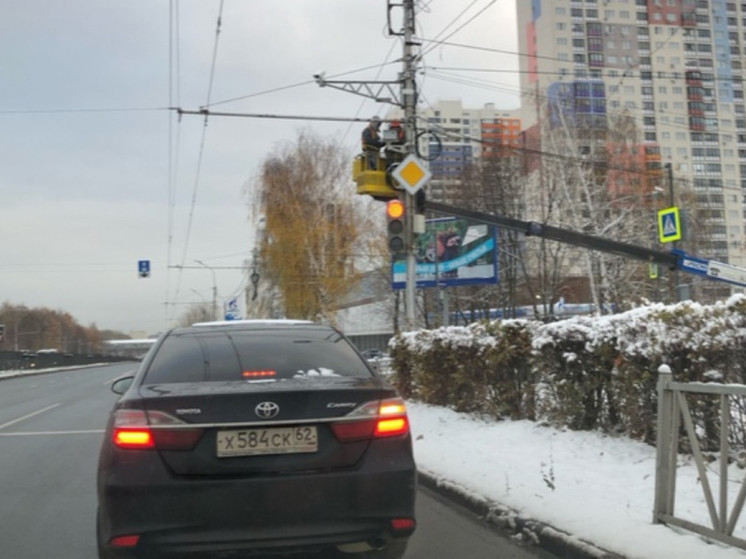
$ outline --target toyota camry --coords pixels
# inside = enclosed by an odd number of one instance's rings
[[[414,508],[416,476],[409,425],[404,402],[384,379],[376,373],[340,331],[328,326],[302,321],[239,321],[197,324],[169,331],[154,344],[134,375],[118,379],[111,388],[121,395],[112,410],[99,456],[97,538],[100,559],[139,557],[226,557],[302,553],[320,557],[400,558],[404,553],[408,536],[415,530]]]

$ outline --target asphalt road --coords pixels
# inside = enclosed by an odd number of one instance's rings
[[[92,368],[0,380],[0,556],[18,559],[37,559],[41,557],[60,559],[95,559],[95,516],[96,504],[95,475],[99,448],[107,415],[117,396],[109,390],[110,381],[133,369],[133,364],[118,364]],[[487,527],[472,515],[425,489],[420,489],[417,506],[418,529],[410,541],[406,559],[498,558],[503,559],[549,559],[551,555],[536,549],[520,547]]]

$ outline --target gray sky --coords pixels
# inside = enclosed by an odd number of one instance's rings
[[[0,34],[0,302],[65,310],[85,325],[95,322],[99,328],[155,333],[169,327],[190,302],[211,301],[214,275],[220,302],[238,293],[246,280],[241,270],[177,269],[172,266],[198,266],[197,259],[212,267],[240,267],[254,246],[246,194],[264,158],[285,141],[293,141],[301,128],[338,138],[351,150],[358,148],[360,124],[213,117],[208,122],[199,177],[197,163],[204,126],[202,116],[184,116],[179,123],[169,104],[195,110],[206,104],[220,0],[21,0],[4,3]],[[394,61],[380,71],[375,68],[346,75],[338,79],[397,80],[401,41],[386,36],[386,2],[382,0],[225,0],[211,95],[212,109],[221,111],[367,118],[390,107],[312,83],[290,88],[323,71],[332,76]],[[422,104],[458,98],[471,108],[493,101],[498,109],[514,109],[518,103],[517,56],[444,45],[434,48],[424,59],[425,66],[441,68],[491,68],[511,71],[493,74],[429,69],[419,78]],[[449,42],[514,52],[517,48],[514,0],[420,0],[418,18],[419,37],[443,39],[482,10],[481,14],[449,38]],[[137,278],[137,260],[150,259],[153,273],[149,279]],[[180,45],[171,49],[174,79],[169,100],[169,48],[171,32]],[[168,14],[178,6],[178,34]],[[461,78],[483,82],[480,86],[461,83]],[[443,72],[458,76],[458,80],[443,79]],[[278,88],[287,88],[271,94],[254,95]],[[187,239],[189,215],[193,222]]]

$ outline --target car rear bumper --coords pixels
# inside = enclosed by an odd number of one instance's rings
[[[175,476],[169,473],[156,452],[118,451],[111,458],[116,467],[99,471],[99,534],[103,548],[112,549],[107,544],[113,537],[136,534],[141,537],[134,548],[118,550],[122,557],[185,555],[194,552],[241,550],[311,550],[343,544],[370,542],[381,545],[393,537],[406,537],[409,533],[395,533],[390,522],[395,518],[414,518],[416,471],[411,455],[411,442],[407,439],[375,441],[364,459],[354,468],[329,472],[311,472],[224,478]]]

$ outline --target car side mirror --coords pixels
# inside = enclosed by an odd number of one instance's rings
[[[115,393],[119,395],[123,395],[129,388],[134,380],[134,376],[127,376],[117,379],[111,386],[111,390]]]

